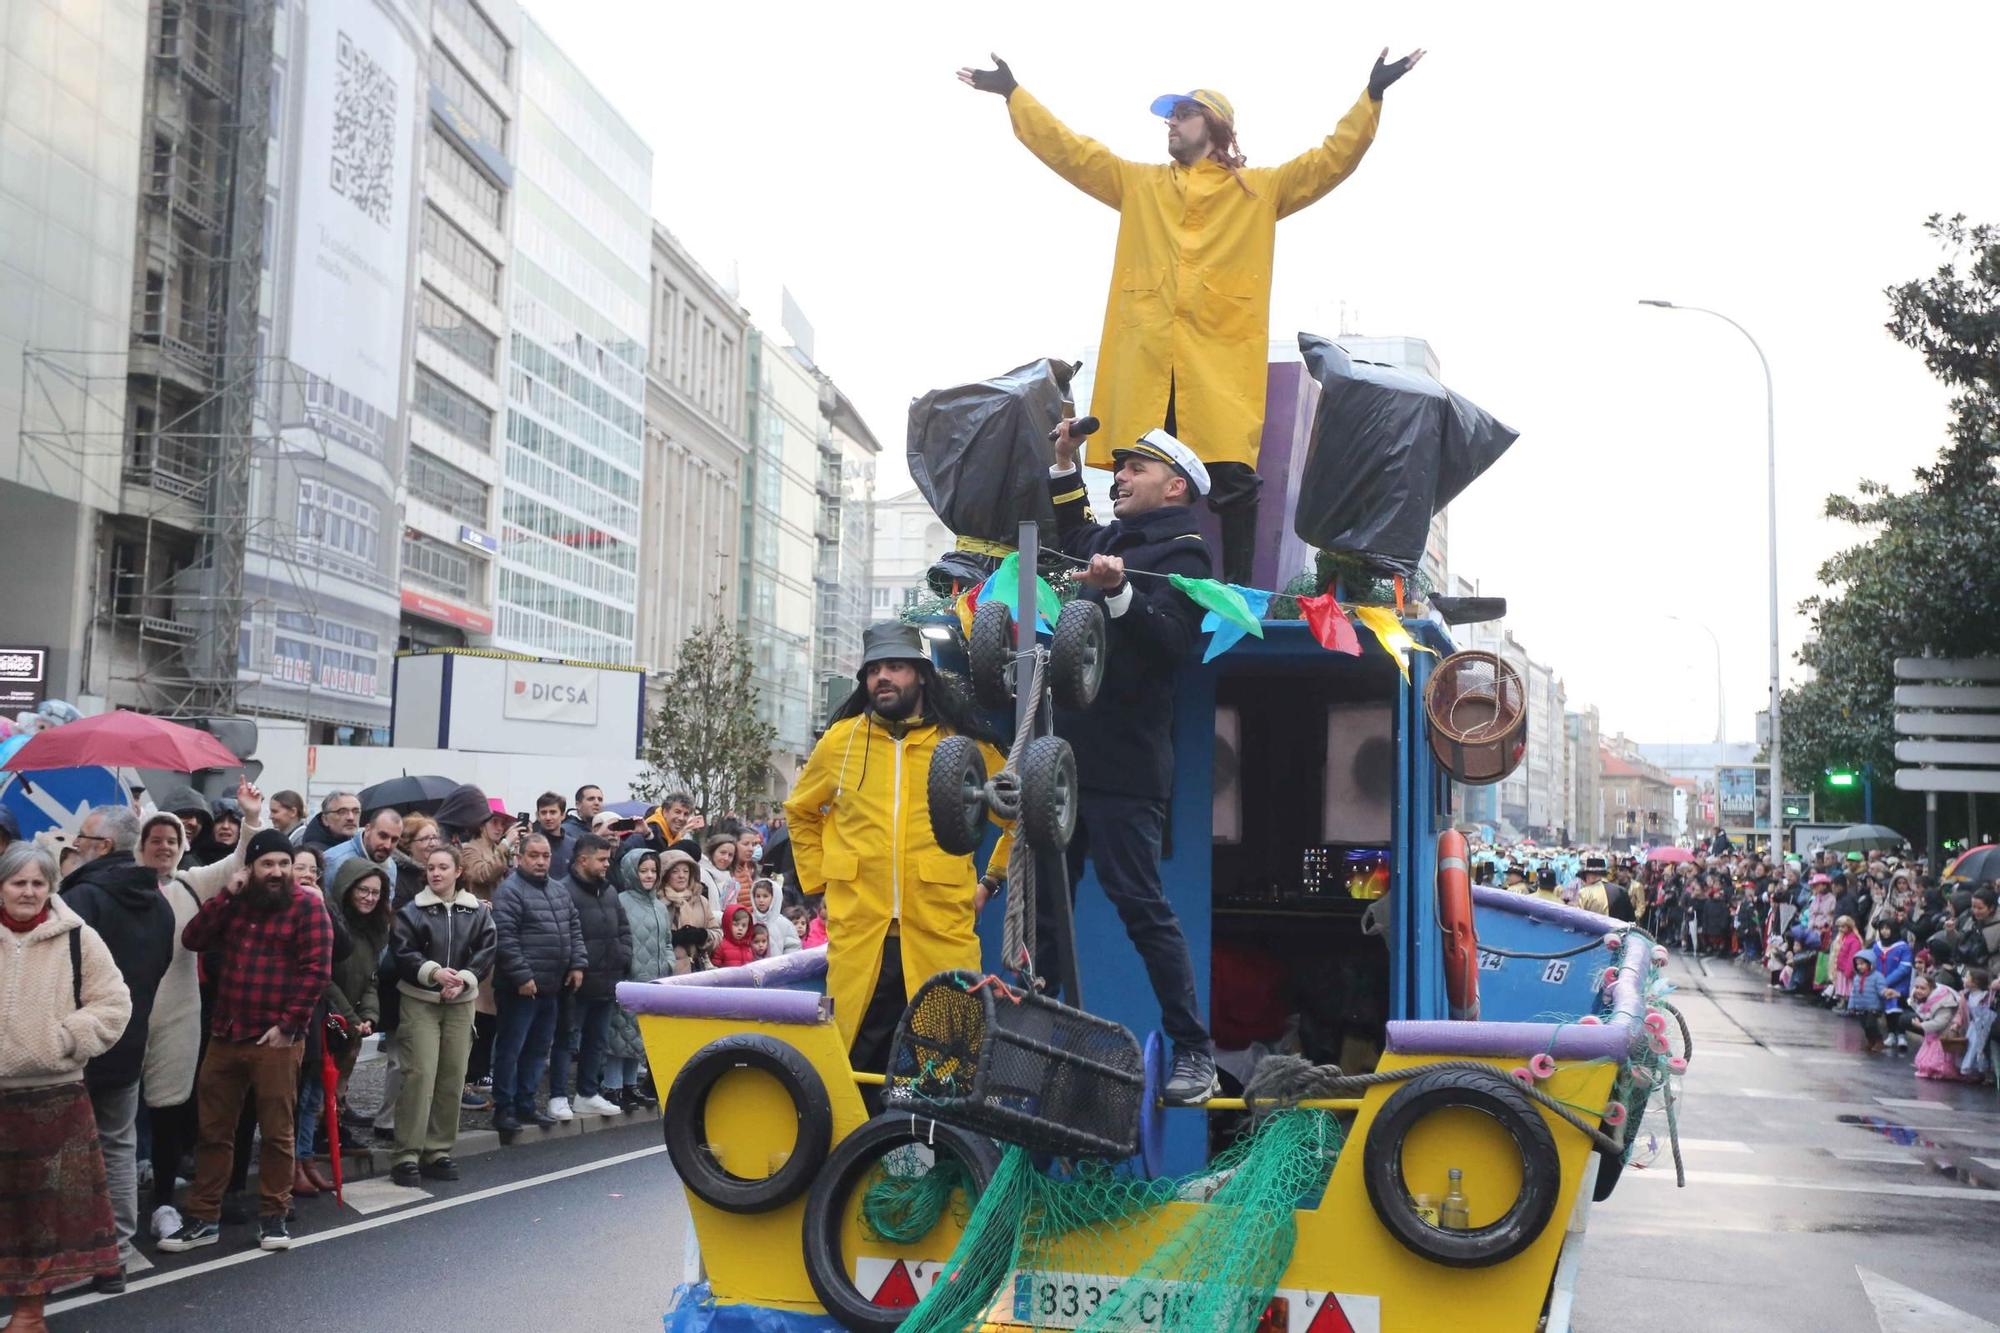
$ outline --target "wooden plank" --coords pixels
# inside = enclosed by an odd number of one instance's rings
[[[2000,771],[1984,770],[1924,769],[1899,769],[1894,773],[1894,784],[1898,789],[1910,791],[2000,793]]]
[[[1894,689],[1894,702],[1896,706],[1910,708],[1969,708],[1992,709],[2000,708],[2000,686],[1902,685]]]
[[[1894,717],[1894,729],[1898,734],[1927,737],[2000,737],[2000,714],[1916,712],[1897,712]]]
[[[1898,741],[1894,746],[1896,759],[1905,763],[1927,765],[1937,764],[1978,765],[2000,769],[2000,744],[1959,741]]]
[[[1894,667],[1896,678],[1902,680],[1978,681],[2000,681],[2000,658],[1952,659],[1917,657],[1900,657],[1895,660]]]

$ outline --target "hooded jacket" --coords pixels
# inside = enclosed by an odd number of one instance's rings
[[[625,853],[618,861],[619,899],[630,933],[631,951],[623,979],[648,981],[673,974],[675,961],[672,936],[676,925],[676,912],[662,895],[639,887],[636,872],[642,859],[656,855],[646,848]],[[644,1042],[633,1015],[620,1006],[614,1010],[609,1036],[609,1053],[616,1058],[644,1059]]]
[[[117,1088],[139,1081],[143,1072],[152,1011],[159,988],[173,963],[177,937],[174,909],[160,891],[155,872],[137,863],[130,852],[112,852],[79,866],[62,884],[61,900],[100,936],[126,984],[130,999],[130,1019],[115,1046],[90,1062],[85,1078],[91,1088]]]
[[[375,865],[383,872],[392,902],[397,896],[399,869],[393,851],[386,861],[374,862],[365,843],[367,831],[365,825],[351,837],[324,850],[323,861],[329,874],[336,875],[350,860],[359,859]]]
[[[495,961],[498,978],[506,984],[503,994],[516,992],[531,979],[542,996],[556,996],[567,971],[586,969],[588,960],[577,906],[564,883],[517,869],[502,881],[492,900],[492,915],[497,934]]]
[[[394,916],[391,944],[400,995],[426,1003],[472,1004],[479,994],[478,978],[494,964],[498,938],[491,907],[461,887],[447,904],[428,885]],[[448,968],[467,976],[467,986],[452,1000],[445,1000],[436,978],[438,971]]]
[[[714,961],[718,967],[730,967],[743,965],[755,961],[756,956],[751,938],[751,930],[754,926],[754,917],[748,907],[739,904],[730,907],[725,914],[722,940],[713,947]],[[731,934],[738,916],[749,919],[743,936],[739,941]]]
[[[105,941],[57,896],[50,899],[47,918],[25,934],[0,927],[0,1034],[0,1089],[52,1086],[79,1080],[88,1062],[112,1050],[131,1019],[130,995]],[[68,934],[82,931],[79,954],[82,1006],[78,1008]]]
[[[1870,950],[1875,962],[1875,968],[1885,990],[1895,991],[1899,997],[1908,997],[1913,967],[1913,954],[1909,943],[1899,939],[1884,947],[1879,941]],[[1890,1000],[1886,1006],[1894,1012],[1902,1007],[1899,1000]]]
[[[174,916],[176,947],[171,965],[153,1001],[143,1064],[143,1096],[148,1107],[178,1107],[192,1096],[202,1039],[202,1014],[197,953],[180,944],[182,934],[203,903],[221,893],[242,863],[242,855],[253,835],[264,827],[261,821],[246,824],[236,847],[228,858],[210,865],[177,871],[158,885]]]
[[[381,880],[382,867],[363,858],[352,858],[342,863],[332,879],[331,906],[338,920],[345,924],[353,941],[350,953],[334,963],[332,980],[326,995],[329,1006],[352,1026],[365,1022],[379,1027],[381,1015],[377,977],[381,956],[390,939],[393,913],[387,888],[371,913],[364,916],[353,912],[349,898],[357,885],[372,875]]]
[[[799,951],[801,943],[797,930],[783,914],[783,895],[773,884],[770,906],[764,911],[758,911],[755,904],[755,881],[748,903],[753,915],[753,924],[765,925],[769,936],[771,956]]]
[[[719,907],[709,898],[699,872],[698,863],[677,845],[659,854],[662,894],[674,915],[674,928],[699,928],[708,932],[707,948],[711,949],[720,938],[722,919]],[[690,879],[686,893],[677,893],[666,885],[668,873],[676,864],[688,866]],[[638,853],[625,853],[628,858],[636,854],[652,854],[646,849],[639,849]]]
[[[614,996],[617,982],[624,979],[633,951],[632,934],[617,893],[608,878],[591,881],[573,873],[560,883],[566,888],[576,908],[585,951],[584,976],[575,997],[583,1001],[607,1000]]]
[[[291,839],[295,846],[309,846],[324,850],[345,841],[341,835],[327,828],[321,815],[316,812]],[[238,841],[248,838],[247,829]]]

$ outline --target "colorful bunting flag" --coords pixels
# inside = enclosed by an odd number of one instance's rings
[[[1345,612],[1330,591],[1313,597],[1301,597],[1297,599],[1301,613],[1317,640],[1329,650],[1357,657],[1362,650],[1357,635]]]
[[[1247,590],[1212,579],[1192,579],[1173,573],[1169,578],[1170,583],[1197,604],[1216,614],[1221,621],[1239,626],[1241,630],[1261,638],[1263,631],[1259,615],[1252,610],[1244,595]],[[1262,594],[1268,604],[1269,594]]]
[[[1225,620],[1218,611],[1211,610],[1206,613],[1201,623],[1201,629],[1211,632],[1211,638],[1202,660],[1208,662],[1234,646],[1253,628],[1262,638],[1262,620],[1275,593],[1269,591],[1243,587],[1239,585],[1226,585],[1240,595],[1254,621],[1253,626],[1247,627],[1233,620]]]
[[[1406,682],[1411,681],[1406,655],[1410,651],[1426,652],[1435,656],[1435,651],[1416,643],[1405,629],[1394,611],[1384,607],[1363,606],[1355,608],[1354,614],[1375,636],[1396,662]]]
[[[974,599],[975,605],[993,601],[1006,606],[1012,616],[1018,617],[1019,553],[1009,554],[979,588]],[[1042,628],[1051,630],[1061,611],[1061,599],[1047,582],[1037,576],[1037,609],[1042,622]]]

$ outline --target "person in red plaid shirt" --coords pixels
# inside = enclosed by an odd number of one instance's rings
[[[292,847],[283,834],[267,829],[254,836],[244,857],[247,870],[229,884],[228,892],[208,900],[184,929],[181,942],[191,951],[220,949],[222,958],[207,1050],[195,1088],[200,1126],[195,1175],[180,1231],[159,1241],[161,1251],[178,1252],[217,1243],[222,1198],[232,1166],[234,1133],[246,1094],[254,1094],[261,1135],[259,1248],[278,1251],[291,1245],[286,1223],[293,1177],[296,1092],[306,1029],[331,975],[333,927],[321,897],[295,887],[291,878]]]

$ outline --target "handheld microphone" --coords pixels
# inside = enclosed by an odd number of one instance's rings
[[[1079,441],[1097,431],[1101,426],[1100,420],[1095,416],[1086,416],[1072,420],[1069,424],[1069,436],[1074,441]],[[1059,426],[1050,432],[1049,437],[1053,442],[1062,427]]]

